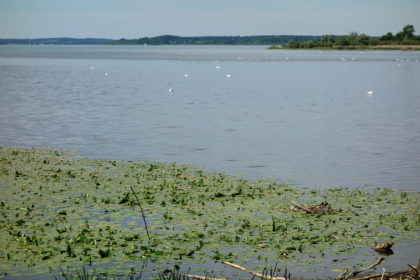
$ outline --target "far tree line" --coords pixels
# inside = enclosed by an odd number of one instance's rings
[[[382,45],[388,46],[405,45],[416,45],[420,47],[420,35],[414,35],[415,29],[413,25],[406,25],[401,31],[395,34],[389,32],[379,37],[370,36],[353,32],[348,35],[341,36],[337,35],[270,35],[236,36],[197,36],[187,37],[168,35],[153,37],[146,37],[135,39],[121,39],[117,40],[96,38],[86,38],[82,39],[72,38],[49,38],[27,39],[0,39],[0,45],[7,44],[48,44],[71,45],[274,45],[269,48],[280,48],[275,45],[281,45],[286,48],[319,48],[348,49]]]
[[[384,45],[420,45],[420,35],[415,35],[415,29],[413,25],[406,25],[402,30],[394,35],[391,31],[379,37],[374,37],[363,34],[358,34],[357,32],[353,32],[348,35],[343,36],[331,35],[324,35],[320,36],[319,40],[311,40],[300,42],[292,40],[283,46],[286,48],[325,48],[345,48]]]

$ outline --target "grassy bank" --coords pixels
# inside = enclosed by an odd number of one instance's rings
[[[273,263],[277,261],[299,262],[303,266],[313,264],[325,256],[340,256],[353,253],[361,248],[372,248],[376,242],[419,242],[420,213],[419,208],[420,192],[399,192],[387,189],[366,190],[343,188],[317,189],[295,189],[287,185],[264,180],[254,181],[219,173],[206,173],[197,168],[173,163],[135,162],[104,160],[90,160],[73,156],[69,153],[51,150],[0,148],[0,245],[0,270],[11,274],[28,271],[43,273],[56,270],[60,266],[69,266],[81,264],[127,263],[122,269],[129,269],[129,262],[148,260],[157,264],[176,263],[183,264],[204,262],[208,260],[233,262],[242,264],[251,260],[263,263]],[[328,211],[312,213],[298,208],[296,204],[308,209],[314,205],[328,205]],[[144,219],[147,223],[150,237],[146,233]],[[145,220],[140,211],[140,205],[144,211]],[[361,263],[370,262],[361,258]]]

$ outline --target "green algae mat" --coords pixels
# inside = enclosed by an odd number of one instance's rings
[[[302,264],[325,254],[340,256],[353,253],[361,248],[372,248],[376,242],[409,242],[418,244],[420,237],[419,192],[401,192],[380,188],[366,190],[347,188],[313,189],[297,189],[268,180],[250,180],[221,173],[205,173],[201,169],[174,163],[140,162],[84,159],[64,151],[33,149],[0,148],[0,271],[10,274],[26,271],[41,273],[56,271],[58,267],[86,264],[131,263],[146,260],[159,264],[184,264],[205,262],[211,260],[219,262],[228,261],[241,264],[251,260],[269,262],[285,260]],[[327,205],[331,211],[307,212],[295,205],[315,209],[313,205]],[[150,238],[147,234],[140,206],[144,212]]]

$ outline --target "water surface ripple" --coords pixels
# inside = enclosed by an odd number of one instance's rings
[[[260,46],[243,47],[233,46],[0,46],[0,146],[43,147],[77,150],[83,157],[134,160],[176,161],[203,167],[207,170],[245,175],[250,178],[268,177],[299,186],[380,186],[402,189],[420,190],[420,52],[400,51],[305,51],[268,50]]]

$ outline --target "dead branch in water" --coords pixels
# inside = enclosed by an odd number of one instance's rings
[[[256,272],[249,270],[243,267],[233,263],[227,262],[221,262],[224,264],[239,270],[247,272],[253,275],[262,279],[269,280],[287,280],[287,279],[282,277],[278,277],[266,275]]]
[[[341,210],[337,210],[332,208],[330,204],[326,202],[323,202],[317,205],[311,206],[304,206],[292,201],[291,203],[298,208],[305,211],[306,213],[311,214],[327,214],[334,213],[342,211]]]
[[[291,203],[293,204],[300,209],[303,210],[308,213],[312,213],[310,210],[305,207],[298,204],[292,201]]]
[[[375,263],[368,267],[364,269],[358,270],[348,273],[348,269],[347,269],[335,279],[338,280],[394,280],[420,280],[420,259],[417,267],[411,266],[413,265],[408,264],[409,269],[404,271],[390,272],[386,273],[384,269],[382,273],[379,273],[355,277],[358,274],[374,268],[382,262],[384,258],[379,258]]]
[[[200,280],[227,280],[224,278],[212,278],[198,275],[184,274],[179,274],[182,276],[193,279]]]
[[[362,272],[364,272],[370,270],[374,268],[381,263],[384,259],[385,258],[381,257],[377,259],[375,263],[366,268],[358,270],[356,270],[352,272],[348,272],[347,268],[346,271],[338,276],[336,279],[336,280],[349,279],[356,276],[358,274]]]

